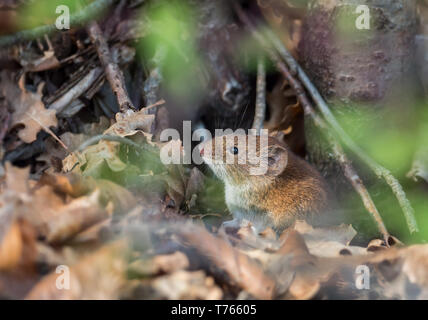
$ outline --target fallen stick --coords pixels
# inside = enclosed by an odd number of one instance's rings
[[[0,37],[0,47],[5,47],[44,36],[59,31],[54,24],[36,27],[35,29],[21,31],[11,35]],[[96,0],[90,4],[80,11],[70,16],[70,27],[80,26],[93,18],[101,13],[107,8],[112,5],[115,0]]]
[[[307,105],[303,105],[304,113],[313,119],[315,125],[324,132],[329,143],[331,144],[334,155],[344,172],[345,176],[350,182],[355,190],[360,196],[366,209],[372,217],[377,225],[379,232],[382,234],[385,241],[385,245],[388,246],[390,238],[390,235],[386,228],[381,216],[376,207],[367,189],[356,171],[353,167],[351,162],[346,155],[343,149],[336,139],[332,136],[328,127],[324,120],[315,112],[311,105],[305,104]]]
[[[257,83],[256,96],[255,113],[252,128],[257,130],[256,131],[258,135],[263,127],[263,123],[265,118],[266,106],[266,76],[265,65],[262,57],[258,58],[257,73]]]
[[[102,33],[101,29],[96,21],[91,21],[87,28],[91,41],[94,45],[96,49],[99,58],[106,74],[106,77],[117,99],[120,108],[120,112],[124,113],[130,109],[135,110],[135,108],[132,103],[128,95],[125,85],[124,77],[116,62],[112,58],[107,42]]]
[[[236,12],[245,25],[247,25],[257,39],[266,50],[271,58],[276,64],[279,70],[285,77],[295,91],[297,96],[303,107],[311,105],[303,87],[292,75],[286,66],[281,60],[282,57],[284,61],[291,61],[290,68],[296,68],[297,76],[308,91],[310,95],[333,132],[331,132],[335,139],[340,139],[346,146],[350,150],[355,154],[372,169],[379,178],[383,178],[388,185],[390,186],[402,209],[410,232],[413,233],[419,231],[417,223],[414,215],[414,211],[399,181],[393,176],[389,170],[381,166],[364,152],[346,133],[339,124],[326,103],[301,67],[295,60],[285,47],[281,45],[281,52],[286,53],[286,57],[279,56],[264,39],[269,38],[276,37],[272,34],[265,37],[257,31],[252,23],[243,11],[238,5],[234,5]],[[365,196],[365,192],[358,185],[357,191],[363,199],[364,205],[374,203]],[[354,187],[355,182],[351,178],[351,182]],[[356,173],[351,171],[348,170],[348,174]],[[337,153],[342,149],[336,149]],[[380,231],[382,227],[378,224]],[[276,47],[279,44],[277,40]],[[372,215],[375,213],[369,211]]]

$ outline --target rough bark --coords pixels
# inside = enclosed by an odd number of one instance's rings
[[[365,125],[371,125],[375,123],[380,126],[399,128],[410,125],[414,116],[411,102],[414,102],[415,92],[408,89],[413,81],[414,39],[417,28],[416,1],[401,0],[397,1],[381,0],[319,0],[311,3],[303,25],[302,38],[299,45],[299,51],[301,63],[336,115],[348,115],[352,120],[353,131],[349,128],[350,134],[358,136]],[[342,185],[337,180],[339,168],[325,149],[329,149],[309,120],[306,126],[307,142],[309,157],[323,173],[337,184]],[[360,14],[355,12],[358,5],[368,5],[370,16],[370,30],[358,30],[355,23]],[[399,111],[402,115],[400,123],[384,121],[386,115],[392,111]],[[367,111],[374,111],[367,118]]]

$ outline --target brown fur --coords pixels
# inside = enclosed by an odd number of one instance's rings
[[[290,225],[297,219],[318,220],[328,206],[329,198],[328,186],[320,174],[315,169],[302,159],[292,153],[288,148],[273,137],[269,137],[268,144],[268,155],[276,155],[284,159],[270,162],[268,172],[263,175],[250,175],[249,170],[252,165],[248,161],[244,164],[238,164],[239,154],[234,157],[236,161],[232,164],[216,164],[211,161],[221,160],[225,161],[228,148],[223,142],[223,155],[217,155],[206,146],[212,147],[221,140],[225,142],[226,136],[215,137],[211,142],[207,142],[202,146],[210,151],[209,155],[205,154],[204,158],[219,178],[226,183],[226,202],[230,210],[234,215],[238,212],[244,212],[243,216],[246,217],[246,213],[251,212],[249,221],[258,215],[264,215],[263,218],[266,222],[266,226],[270,226],[279,231]],[[260,143],[257,139],[256,154],[260,155]],[[287,165],[277,170],[271,167],[285,163]],[[239,146],[236,137],[233,146]],[[244,136],[246,143],[248,142],[248,136]]]

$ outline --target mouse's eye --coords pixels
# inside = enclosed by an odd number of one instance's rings
[[[239,151],[237,147],[231,147],[230,152],[235,155],[238,154]]]

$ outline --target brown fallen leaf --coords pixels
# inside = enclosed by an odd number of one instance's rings
[[[368,252],[365,248],[354,246],[349,246],[349,244],[356,234],[357,234],[351,225],[343,225],[320,228],[314,228],[304,221],[296,221],[294,228],[297,231],[303,236],[311,254],[322,257],[330,257],[339,256],[343,250],[347,250],[351,254],[365,254]]]
[[[111,127],[107,129],[104,133],[105,134],[115,135],[123,137],[127,136],[131,136],[141,132],[147,135],[148,141],[151,141],[151,135],[149,134],[151,131],[151,127],[155,118],[153,114],[146,114],[144,109],[136,112],[129,110],[125,113],[120,113],[120,112],[116,114],[116,122]]]
[[[126,284],[126,259],[127,247],[124,242],[115,242],[115,243],[105,246],[94,252],[86,255],[75,264],[70,266],[63,266],[59,268],[59,272],[53,272],[43,278],[31,291],[25,298],[33,301],[33,299],[52,300],[119,299],[122,287]],[[69,289],[62,288],[61,285],[66,285],[69,284]],[[69,282],[63,277],[69,274]]]
[[[405,257],[403,265],[403,271],[408,277],[411,282],[417,284],[421,286],[428,287],[428,245],[416,245],[410,247],[405,250]]]
[[[65,198],[53,190],[52,186],[48,185],[36,186],[30,189],[28,177],[28,169],[20,169],[6,163],[6,186],[5,191],[0,196],[0,212],[3,217],[7,215],[11,216],[11,219],[22,219],[34,227],[37,232],[39,237],[43,237],[50,243],[56,243],[68,240],[80,232],[93,224],[109,217],[111,211],[111,207],[101,205],[100,196],[100,190],[95,188],[93,192],[89,195],[76,198]]]
[[[178,251],[174,253],[167,255],[159,255],[154,257],[153,260],[154,265],[158,268],[160,272],[169,273],[179,270],[188,268],[189,266],[189,262],[187,256],[181,252]]]
[[[280,283],[283,278],[288,279],[291,277],[290,273],[294,274],[293,279],[289,285],[288,291],[293,297],[293,298],[302,300],[311,298],[317,293],[320,287],[320,282],[318,278],[312,274],[312,270],[317,268],[316,267],[317,260],[315,256],[311,255],[303,237],[295,230],[289,229],[284,231],[280,238],[281,241],[284,241],[281,247],[276,253],[286,258],[287,263],[286,264],[287,268],[285,268],[282,262],[285,259],[281,258],[272,265],[271,270],[276,270],[275,273],[279,279]],[[282,284],[282,290],[286,289],[285,288],[284,284]]]
[[[83,125],[82,133],[77,133],[66,132],[60,135],[59,138],[67,148],[67,149],[60,145],[56,139],[49,137],[44,140],[45,144],[46,151],[40,155],[37,159],[39,161],[44,161],[50,164],[52,157],[55,157],[62,160],[68,155],[78,149],[78,147],[92,136],[100,134],[109,127],[110,123],[107,117],[101,116],[98,122],[90,123]]]
[[[182,243],[195,249],[200,255],[205,257],[217,267],[228,275],[233,283],[249,293],[254,297],[258,299],[273,299],[275,292],[275,282],[271,276],[265,273],[262,267],[253,259],[233,247],[226,241],[209,233],[205,228],[188,225],[174,229],[175,234]]]
[[[118,157],[118,150],[120,145],[118,142],[102,140],[98,144],[87,147],[83,152],[73,152],[63,160],[63,170],[66,172],[73,172],[80,173],[84,175],[91,176],[96,178],[101,176],[102,172],[106,164],[110,170],[117,172],[122,171],[126,168],[126,164]]]
[[[29,170],[13,167],[8,161],[5,166],[6,168],[5,187],[0,194],[0,270],[10,270],[20,265],[31,265],[34,261],[34,257],[33,253],[34,249],[35,235],[31,235],[32,230],[24,223],[18,219],[17,211],[17,207],[24,206],[29,203],[31,198],[27,193],[29,189],[28,180]]]
[[[222,298],[222,291],[215,283],[213,277],[207,277],[203,271],[194,271],[192,272],[181,270],[168,275],[156,278],[152,283],[152,287],[157,291],[156,295],[160,298],[174,299],[183,299],[187,300],[192,299],[197,299],[216,300]]]
[[[109,213],[99,204],[100,191],[96,190],[90,196],[83,196],[65,203],[59,197],[54,195],[52,188],[46,186],[37,190],[34,195],[33,209],[33,213],[23,215],[23,218],[30,222],[36,229],[41,237],[45,238],[48,243],[61,243],[70,239],[78,233],[96,223],[109,217]]]
[[[30,189],[29,182],[28,177],[29,179],[29,168],[21,168],[14,166],[9,162],[6,162],[5,167],[6,173],[5,186],[5,190],[10,191],[8,192],[15,193],[20,195],[24,195],[28,193]]]
[[[137,205],[137,201],[131,192],[125,188],[109,180],[101,179],[95,179],[90,176],[83,176],[74,173],[62,174],[51,174],[45,173],[38,182],[42,185],[46,184],[52,186],[55,192],[63,193],[72,196],[74,198],[89,194],[96,190],[100,190],[100,204],[107,205],[110,201],[113,205],[114,214],[126,213]]]
[[[23,244],[21,232],[18,223],[14,222],[8,228],[4,224],[2,227],[8,229],[5,234],[0,240],[0,271],[12,269],[18,265],[21,259],[22,254],[23,250]]]
[[[43,83],[39,84],[36,93],[25,90],[25,79],[23,75],[19,80],[18,86],[16,85],[11,77],[10,72],[2,71],[0,74],[0,90],[10,105],[14,108],[14,112],[12,115],[11,128],[21,125],[25,127],[19,130],[18,135],[21,140],[27,143],[33,142],[37,137],[37,133],[42,129],[53,135],[49,128],[50,127],[57,127],[57,120],[55,110],[46,109],[42,101],[41,102],[42,95]]]
[[[179,270],[187,269],[189,266],[189,261],[186,255],[178,251],[171,254],[161,255],[157,255],[150,259],[140,259],[135,261],[129,265],[128,269],[128,273],[136,277],[144,277],[162,274],[175,272]]]

